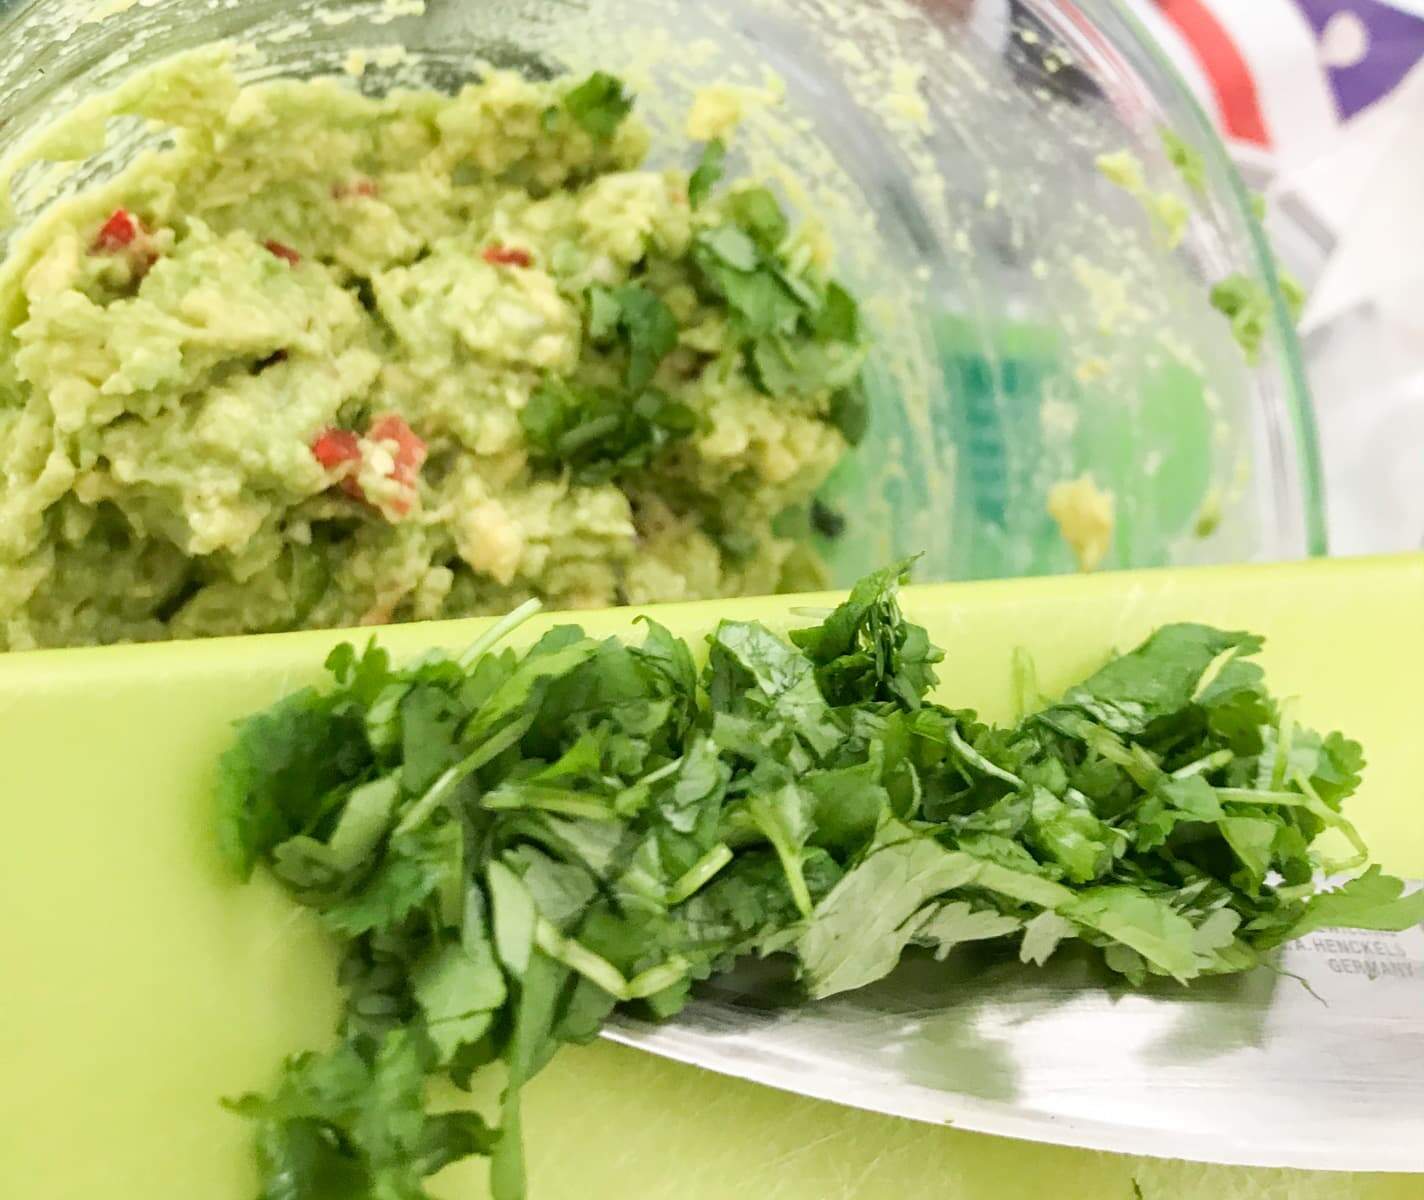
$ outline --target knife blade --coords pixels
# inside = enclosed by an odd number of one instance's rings
[[[1064,952],[1039,969],[992,950],[964,948],[944,963],[914,959],[877,986],[810,1005],[786,1005],[784,983],[753,967],[707,988],[676,1022],[659,1026],[621,1017],[604,1036],[675,1060],[793,1092],[909,1119],[1066,1146],[1235,1165],[1350,1171],[1424,1172],[1424,931],[1424,925],[1401,934],[1326,929],[1280,950],[1274,962],[1244,976],[1126,990],[1085,950]]]

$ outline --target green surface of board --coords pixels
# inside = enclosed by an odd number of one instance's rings
[[[245,1125],[219,1108],[218,1098],[269,1084],[282,1054],[326,1043],[337,1016],[332,957],[313,921],[264,882],[244,888],[224,876],[211,838],[210,781],[233,720],[316,678],[335,633],[12,656],[0,660],[0,1121],[0,1197],[4,1200],[256,1200]],[[607,1044],[564,1052],[527,1092],[525,1128],[536,1200],[1130,1200],[1421,1200],[1424,1178],[1246,1170],[1127,1158],[1008,1141],[867,1114],[728,1080]],[[1277,694],[1301,696],[1300,718],[1319,727],[1342,728],[1365,743],[1372,765],[1352,812],[1386,869],[1424,876],[1424,749],[1416,684],[1424,673],[1424,556],[1399,559],[928,587],[906,592],[905,607],[948,651],[940,697],[1002,719],[1010,715],[1010,656],[1017,646],[1033,653],[1046,691],[1070,684],[1165,621],[1186,619],[1260,631],[1270,639],[1263,661]],[[699,637],[724,615],[792,628],[794,600],[780,599],[666,607],[657,616],[679,634]],[[385,630],[378,636],[397,656],[473,641],[480,621]],[[481,1200],[482,1168],[446,1174],[436,1190],[450,1200]],[[634,614],[624,611],[580,618],[597,635],[629,631]],[[519,634],[526,641],[562,618],[542,618]]]

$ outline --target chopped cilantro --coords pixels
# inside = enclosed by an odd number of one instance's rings
[[[554,379],[539,387],[520,415],[534,462],[568,472],[579,483],[604,483],[626,470],[646,466],[666,444],[689,434],[696,428],[695,416],[688,408],[652,387],[638,393],[588,387]]]
[[[768,254],[774,254],[789,231],[789,222],[779,203],[768,189],[760,186],[735,192],[727,202],[728,211],[737,225],[748,233],[762,250]]]
[[[720,139],[715,139],[707,143],[699,164],[690,177],[689,190],[689,203],[693,209],[700,208],[708,199],[724,175],[727,150],[724,142]]]
[[[596,343],[607,343],[620,336],[627,349],[628,361],[625,383],[632,392],[640,392],[650,384],[662,360],[678,343],[678,323],[670,309],[656,294],[637,284],[630,284],[612,290],[597,286],[590,289],[588,326],[590,338]]]
[[[859,307],[848,291],[834,280],[820,285],[791,268],[780,255],[791,226],[771,191],[752,187],[732,194],[721,207],[729,220],[697,234],[691,255],[709,292],[727,306],[747,375],[762,393],[776,396],[831,391],[854,385],[864,358]]]
[[[564,96],[564,107],[578,125],[598,141],[611,141],[622,122],[632,110],[633,98],[626,90],[622,81],[606,72],[598,71]]]
[[[860,322],[858,304],[847,290],[838,283],[832,281],[827,288],[821,308],[814,320],[814,328],[817,337],[823,340],[850,343],[856,341],[860,335]]]
[[[1304,729],[1266,691],[1257,637],[1195,625],[1170,625],[1012,727],[998,728],[931,700],[943,654],[902,610],[899,593],[909,562],[870,575],[821,623],[783,636],[755,623],[725,621],[714,630],[700,676],[690,647],[649,621],[640,642],[588,639],[578,627],[556,627],[522,654],[496,645],[535,605],[521,610],[458,659],[436,654],[397,670],[377,646],[331,655],[332,687],[300,693],[241,724],[220,769],[220,838],[237,875],[260,863],[343,942],[346,1013],[336,1050],[289,1059],[270,1093],[229,1103],[252,1123],[264,1196],[298,1200],[360,1195],[426,1200],[425,1180],[453,1161],[488,1156],[494,1200],[525,1196],[520,1091],[562,1044],[589,1040],[618,1004],[666,1020],[688,1002],[691,986],[745,954],[789,954],[808,996],[826,996],[881,979],[915,946],[942,956],[968,941],[1002,940],[1026,963],[1043,963],[1065,942],[1084,941],[1130,984],[1246,971],[1279,944],[1329,925],[1396,931],[1424,921],[1424,898],[1373,867],[1330,892],[1313,885],[1328,861],[1311,848],[1325,830],[1360,844],[1341,807],[1359,783],[1364,755],[1353,741]],[[602,437],[626,454],[626,400],[551,391],[537,436],[578,455],[594,440],[584,428],[614,418]],[[431,1112],[428,1084],[441,1077],[462,1087],[498,1063],[506,1080],[497,1131],[471,1112]]]

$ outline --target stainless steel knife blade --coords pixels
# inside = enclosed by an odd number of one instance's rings
[[[911,960],[881,984],[814,1004],[778,1007],[776,986],[743,971],[705,990],[675,1022],[658,1026],[620,1017],[605,1036],[666,1057],[793,1092],[916,1120],[1068,1146],[1225,1164],[1359,1171],[1424,1172],[1424,926],[1404,933],[1325,930],[1281,950],[1274,964],[1243,976],[1126,990],[1085,951],[1066,950],[1041,969],[968,947],[944,962]]]

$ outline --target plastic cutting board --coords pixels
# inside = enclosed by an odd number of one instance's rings
[[[223,877],[210,837],[209,789],[214,760],[228,742],[228,722],[313,679],[337,634],[305,634],[190,644],[0,657],[0,1196],[7,1200],[254,1200],[246,1128],[218,1107],[217,1097],[267,1085],[282,1054],[325,1044],[336,1016],[330,955],[312,921],[266,885],[242,888]],[[1011,1142],[884,1118],[773,1092],[603,1044],[564,1052],[527,1093],[526,1124],[535,1200],[1007,1200],[1040,1195],[1062,1200],[1415,1200],[1424,1197],[1424,1177],[1267,1172],[1125,1158]],[[1424,740],[1418,694],[1424,671],[1424,556],[1399,559],[928,587],[906,595],[905,607],[947,650],[942,696],[1000,719],[1008,716],[1010,652],[1023,645],[1035,656],[1046,691],[1067,685],[1167,620],[1190,619],[1264,632],[1270,640],[1264,662],[1278,694],[1300,694],[1306,723],[1345,730],[1365,742],[1372,764],[1352,812],[1388,870],[1424,877]],[[724,615],[792,626],[790,599],[669,607],[657,615],[678,633],[698,636]],[[471,642],[479,622],[394,629],[379,636],[398,655]],[[481,1200],[483,1169],[442,1178],[437,1189],[448,1200]],[[630,612],[584,617],[599,635],[628,630]]]

